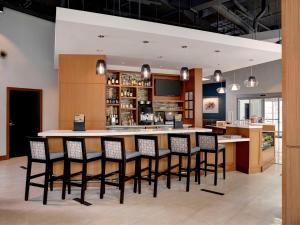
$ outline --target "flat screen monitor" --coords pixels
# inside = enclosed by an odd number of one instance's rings
[[[160,79],[156,79],[155,82],[155,95],[158,96],[180,96],[181,92],[181,84],[180,80],[161,79]]]

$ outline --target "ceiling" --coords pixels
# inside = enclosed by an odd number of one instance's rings
[[[205,75],[211,75],[215,69],[220,69],[224,72],[276,60],[281,58],[281,45],[272,43],[243,38],[186,28],[144,21],[81,11],[62,8],[57,8],[55,32],[55,61],[57,66],[57,60],[58,54],[103,54],[107,55],[107,62],[110,67],[119,66],[138,69],[142,64],[147,63],[153,68],[159,71],[164,71],[178,72],[181,66],[187,66],[190,68],[203,68]],[[142,43],[147,40],[150,43]],[[105,36],[101,39],[99,35]],[[186,45],[186,49],[181,47]]]
[[[280,14],[281,0],[0,0],[0,3],[7,7],[49,20],[55,21],[55,17],[56,7],[60,7],[111,15],[138,19],[142,20],[174,25],[236,36],[271,30],[280,29],[281,25]]]

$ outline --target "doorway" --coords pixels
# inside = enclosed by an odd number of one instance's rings
[[[9,158],[23,156],[27,155],[28,145],[26,138],[28,136],[37,136],[37,133],[42,130],[42,90],[38,89],[34,89],[16,88],[8,87],[7,90],[7,151],[7,155]]]

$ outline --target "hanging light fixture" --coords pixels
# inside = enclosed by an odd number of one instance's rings
[[[223,78],[221,70],[215,70],[214,73],[213,77],[214,81],[219,82],[221,82]]]
[[[143,79],[150,79],[151,74],[151,70],[149,65],[147,64],[143,64],[141,68],[141,74]]]
[[[232,91],[236,91],[240,90],[240,86],[237,82],[236,84],[235,77],[235,71],[234,74],[234,80],[233,84],[230,85],[230,90]]]
[[[226,92],[226,88],[222,86],[222,81],[221,83],[221,87],[216,89],[217,93],[220,94],[225,94]]]
[[[253,69],[251,66],[251,74],[248,79],[244,81],[244,85],[247,87],[254,88],[252,87],[257,87],[259,82],[257,81],[255,76],[253,74]]]
[[[102,60],[97,60],[96,65],[96,74],[99,75],[104,75],[106,72],[106,63],[105,61],[101,59]]]
[[[180,71],[180,79],[181,81],[185,81],[189,80],[189,69],[186,67],[182,67]]]

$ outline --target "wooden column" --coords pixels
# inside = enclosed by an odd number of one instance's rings
[[[283,112],[283,171],[282,175],[283,179],[283,225],[293,225],[300,224],[300,144],[300,62],[300,0],[281,0],[282,8],[282,35],[283,57],[282,62]]]
[[[73,122],[74,114],[79,113],[85,114],[86,120],[86,129],[105,129],[106,122],[105,119],[105,109],[106,105],[105,101],[105,93],[106,79],[104,75],[96,75],[96,62],[100,59],[105,59],[105,56],[93,55],[60,55],[59,58],[59,129],[73,129]]]
[[[192,69],[189,71],[190,77],[189,81],[185,81],[184,83],[184,87],[183,96],[185,92],[187,92],[192,91],[194,95],[194,114],[193,119],[189,119],[185,118],[183,123],[189,124],[193,124],[194,127],[202,127],[202,104],[203,100],[202,85],[202,69],[198,68],[194,68],[196,69]],[[184,95],[183,98],[184,100]]]

